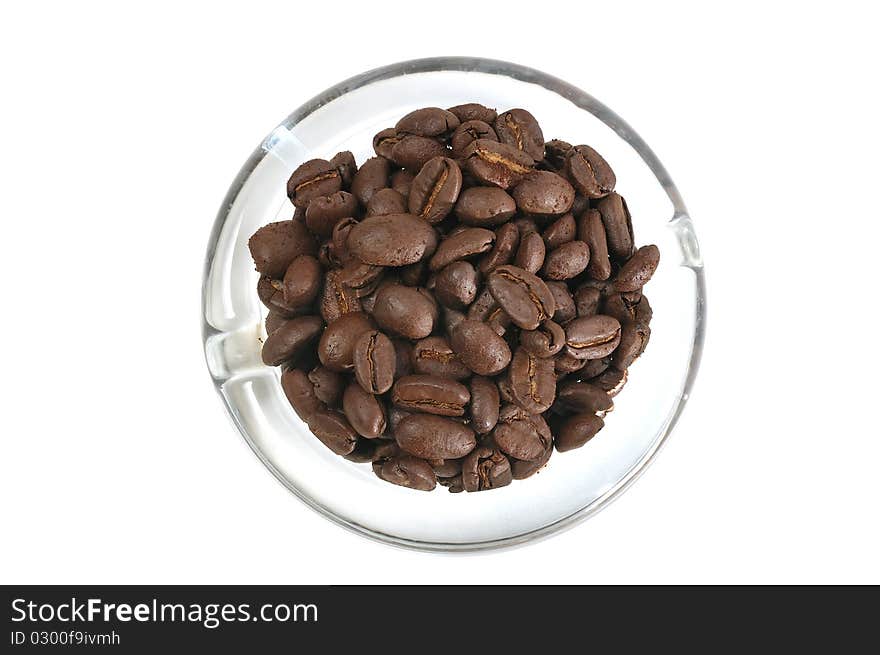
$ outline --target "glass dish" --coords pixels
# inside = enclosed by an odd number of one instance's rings
[[[332,521],[362,535],[394,545],[429,551],[475,551],[521,544],[554,534],[591,516],[629,488],[657,454],[681,414],[697,373],[705,327],[705,283],[697,239],[683,200],[664,167],[643,140],[613,111],[580,89],[542,72],[505,62],[474,58],[436,58],[403,62],[366,72],[336,85],[302,105],[270,133],[244,165],[225,198],[209,239],[203,286],[203,333],[206,358],[211,377],[235,425],[263,464],[298,498]],[[645,354],[632,366],[628,384],[618,397],[604,429],[582,449],[552,456],[548,466],[532,478],[484,493],[451,494],[441,487],[429,494],[391,485],[376,478],[368,464],[355,464],[333,454],[308,432],[286,401],[279,384],[279,369],[263,366],[260,357],[265,311],[256,294],[257,277],[246,243],[251,234],[263,224],[292,217],[292,208],[284,192],[290,172],[305,160],[351,149],[359,163],[372,154],[372,136],[415,108],[477,101],[500,110],[523,106],[534,113],[547,137],[592,145],[610,162],[631,211],[637,244],[656,243],[662,251],[661,263],[646,291],[654,311],[651,340]]]

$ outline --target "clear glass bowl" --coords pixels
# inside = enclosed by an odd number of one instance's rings
[[[667,172],[645,142],[615,113],[580,89],[549,75],[511,63],[473,58],[437,58],[402,62],[361,74],[334,86],[297,109],[264,140],[242,168],[226,196],[210,236],[203,285],[203,329],[206,358],[211,377],[235,425],[264,465],[303,502],[339,525],[385,543],[428,551],[475,551],[521,544],[554,534],[591,516],[627,489],[654,458],[681,414],[696,375],[703,342],[705,314],[705,284],[697,240],[684,203]],[[499,110],[524,106],[537,116],[546,137],[593,145],[609,162],[617,173],[618,189],[628,200],[638,244],[656,243],[662,251],[661,263],[647,290],[654,312],[651,341],[645,354],[631,368],[629,381],[600,434],[579,450],[554,455],[545,469],[527,480],[485,493],[451,494],[439,487],[432,493],[416,492],[378,480],[368,464],[355,464],[333,454],[313,436],[290,408],[279,385],[279,370],[262,365],[260,355],[265,310],[255,292],[257,277],[247,246],[248,237],[261,225],[293,215],[285,190],[290,172],[305,160],[351,149],[359,162],[372,155],[372,136],[408,112],[421,106],[451,106],[466,102],[479,102]]]

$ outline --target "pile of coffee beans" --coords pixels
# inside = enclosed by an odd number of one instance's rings
[[[474,103],[443,109],[431,107],[413,111],[373,138],[374,156],[358,167],[350,151],[302,163],[289,178],[286,191],[295,208],[292,219],[265,225],[248,242],[260,278],[257,293],[269,310],[261,358],[269,366],[282,366],[281,386],[294,410],[324,446],[354,462],[370,463],[380,479],[414,489],[433,490],[438,482],[454,492],[490,490],[530,476],[546,465],[554,449],[561,452],[582,446],[600,431],[631,366],[648,344],[652,311],[642,289],[659,264],[657,246],[636,247],[627,203],[615,190],[615,173],[592,147],[547,140],[532,113],[518,108],[501,113]]]

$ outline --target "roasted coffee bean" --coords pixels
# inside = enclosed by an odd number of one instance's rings
[[[524,347],[520,347],[516,351],[511,361],[508,373],[512,393],[517,405],[532,414],[539,414],[545,412],[552,404],[555,398],[556,388],[556,378],[553,359],[536,357],[527,351]]]
[[[462,123],[455,131],[452,136],[450,144],[452,148],[452,152],[455,157],[461,157],[467,147],[474,141],[478,139],[485,139],[493,141],[498,141],[497,135],[489,124],[479,120],[473,120]]]
[[[360,298],[370,294],[375,290],[382,279],[386,269],[384,267],[365,264],[355,259],[350,259],[338,273],[337,280],[342,284],[352,291],[356,297]]]
[[[267,315],[265,321],[265,329],[267,336],[270,335],[279,328],[280,328],[290,319],[281,313],[276,311],[270,310]]]
[[[435,224],[441,221],[450,213],[458,198],[462,185],[462,175],[458,164],[452,159],[440,156],[426,162],[414,179],[412,183],[408,199],[409,212],[424,219],[430,224]]]
[[[622,324],[629,322],[636,322],[645,325],[649,323],[652,317],[652,310],[646,296],[642,295],[638,300],[631,300],[622,294],[616,293],[605,298],[602,307],[602,313],[614,317]]]
[[[500,266],[510,263],[513,259],[519,245],[519,229],[513,224],[508,223],[499,227],[495,232],[495,245],[488,253],[479,260],[479,272],[486,276]]]
[[[554,297],[555,309],[552,319],[558,324],[563,325],[572,319],[577,315],[575,302],[567,286],[564,282],[554,281],[547,281],[546,285]]]
[[[436,487],[437,480],[432,468],[425,460],[405,454],[400,454],[382,460],[378,467],[374,466],[374,470],[379,478],[387,482],[414,490],[431,491]]]
[[[581,447],[596,435],[604,426],[604,420],[591,413],[586,413],[573,416],[562,423],[554,442],[557,451],[564,452]]]
[[[523,331],[520,335],[520,342],[523,348],[536,357],[547,358],[556,355],[566,345],[566,335],[564,329],[552,320],[546,320],[533,331]]]
[[[552,223],[543,231],[542,236],[547,250],[552,250],[566,243],[573,241],[577,235],[577,226],[574,216],[570,213],[566,213]]]
[[[262,361],[269,366],[277,366],[293,358],[319,337],[324,322],[318,316],[302,316],[290,320],[270,335],[266,340],[262,348]]]
[[[361,311],[361,306],[356,292],[341,281],[341,270],[331,270],[326,274],[320,300],[320,313],[322,317],[328,324],[333,322],[344,314]]]
[[[395,406],[393,404],[389,404],[387,414],[387,429],[393,432],[402,420],[408,416],[412,415],[412,413]]]
[[[649,325],[633,322],[623,324],[618,348],[615,350],[612,361],[612,366],[619,370],[624,370],[629,368],[644,351],[650,338],[651,331]]]
[[[602,294],[598,289],[587,286],[578,289],[574,294],[574,298],[577,316],[584,318],[596,315],[602,299]]]
[[[391,397],[393,403],[399,407],[413,411],[452,417],[464,415],[466,406],[470,400],[470,394],[466,386],[451,379],[428,375],[412,375],[398,379],[392,388]]]
[[[338,191],[330,195],[316,197],[310,201],[305,213],[305,223],[309,230],[317,236],[326,237],[330,235],[337,222],[343,218],[350,217],[356,217],[358,213],[357,199],[351,194],[345,191]]]
[[[516,213],[516,202],[505,190],[497,187],[475,187],[462,190],[455,206],[455,215],[463,223],[480,227],[488,227],[505,223]]]
[[[527,174],[524,178],[513,190],[512,194],[519,210],[530,215],[543,216],[551,216],[564,214],[570,210],[574,199],[575,192],[570,183],[558,174],[547,171],[535,171]]]
[[[302,222],[298,220],[288,220],[268,224],[256,231],[249,239],[248,246],[258,272],[272,279],[281,280],[292,261],[301,255],[317,255],[317,246],[313,237]]]
[[[546,252],[544,241],[537,232],[528,232],[521,236],[518,250],[514,259],[514,265],[531,273],[538,273],[544,263]]]
[[[557,403],[567,411],[575,413],[593,413],[610,411],[613,407],[613,402],[608,394],[602,389],[587,382],[567,381],[558,387],[557,394]]]
[[[398,133],[411,134],[426,137],[444,137],[450,135],[461,123],[456,115],[446,110],[434,107],[428,107],[413,111],[401,118],[395,126]]]
[[[578,221],[578,238],[588,244],[590,255],[590,259],[587,269],[588,275],[597,280],[607,280],[611,274],[611,268],[605,231],[600,212],[594,209],[589,209],[582,214]]]
[[[618,193],[612,193],[598,202],[597,206],[605,229],[608,249],[611,256],[619,261],[624,261],[632,255],[634,245],[632,224],[630,214],[625,201]]]
[[[544,139],[542,131],[537,121],[531,113],[523,109],[516,108],[498,115],[494,123],[495,132],[501,142],[526,153],[536,161],[544,159]]]
[[[257,286],[258,297],[269,310],[285,318],[290,318],[308,313],[308,307],[302,306],[293,306],[287,303],[284,297],[284,288],[283,281],[272,279],[266,276],[261,276]]]
[[[484,288],[469,308],[467,315],[468,319],[485,322],[488,325],[500,336],[504,336],[510,323],[510,318],[494,298],[488,288]]]
[[[444,307],[442,314],[442,326],[445,333],[449,334],[460,321],[464,320],[467,316],[463,312],[446,307]]]
[[[357,463],[371,463],[375,454],[376,446],[381,440],[375,440],[359,437],[353,450],[349,453],[343,456],[346,460]]]
[[[358,169],[354,156],[350,151],[341,151],[330,160],[330,164],[339,172],[344,187],[347,188],[351,186],[354,176]]]
[[[470,383],[471,398],[470,405],[471,426],[478,435],[490,433],[497,424],[500,407],[500,397],[498,387],[491,379],[481,376],[472,376]]]
[[[544,282],[533,274],[515,266],[506,265],[497,268],[488,276],[488,287],[493,297],[519,328],[532,331],[543,321],[552,316],[555,310],[554,298]]]
[[[342,403],[344,413],[350,424],[357,433],[365,438],[373,439],[378,437],[386,431],[386,418],[383,404],[372,394],[366,391],[357,383],[352,383],[347,386],[343,394]]]
[[[509,461],[500,450],[478,446],[463,459],[462,466],[462,483],[465,491],[474,492],[498,488],[512,483],[512,473]]]
[[[458,459],[430,460],[428,461],[438,478],[449,478],[461,475],[463,458]]]
[[[392,161],[399,166],[409,170],[418,171],[430,160],[436,157],[442,157],[450,153],[437,139],[413,135],[405,135],[392,149]]]
[[[463,123],[474,120],[482,121],[489,124],[493,123],[497,115],[496,110],[477,103],[467,103],[447,109],[452,113]]]
[[[389,214],[391,215],[369,217],[352,227],[346,242],[351,253],[364,263],[382,266],[402,266],[416,262],[433,253],[437,246],[437,235],[433,228],[420,218],[407,214]]]
[[[596,376],[590,379],[590,383],[605,391],[611,399],[618,394],[626,384],[628,376],[627,369],[621,370],[609,368]]]
[[[457,459],[465,456],[476,447],[476,438],[472,429],[456,421],[428,414],[413,414],[400,422],[394,433],[395,439],[402,450],[417,457],[428,459]]]
[[[518,460],[511,458],[510,462],[513,480],[522,480],[532,476],[545,466],[548,462],[553,452],[553,444],[551,442],[539,458],[533,461]]]
[[[559,171],[564,167],[566,154],[572,149],[572,145],[564,140],[554,139],[545,143],[545,162],[553,169]]]
[[[483,322],[471,320],[464,320],[457,325],[451,336],[451,345],[461,361],[476,374],[490,376],[500,373],[510,363],[511,355],[508,345],[490,326]]]
[[[365,391],[372,394],[382,394],[389,390],[393,384],[396,366],[396,353],[394,345],[386,335],[376,330],[372,330],[363,333],[356,342],[353,353],[353,362],[356,379]]]
[[[392,128],[388,128],[382,130],[375,135],[372,142],[374,151],[378,155],[387,159],[391,159],[393,147],[401,140],[396,129]]]
[[[466,228],[441,241],[429,263],[429,270],[435,273],[454,261],[468,258],[489,251],[494,243],[495,235],[492,231],[482,228]]]
[[[659,263],[659,250],[656,245],[650,245],[639,248],[621,268],[614,279],[614,289],[619,292],[631,292],[640,290],[650,279],[656,270]]]
[[[390,165],[389,160],[384,157],[377,156],[367,160],[360,166],[351,183],[351,192],[357,199],[363,207],[367,206],[374,193],[378,190],[389,186],[389,179]]]
[[[566,325],[567,352],[575,357],[582,359],[598,359],[611,354],[621,341],[621,325],[617,319],[604,315],[596,315],[588,317],[574,319]]]
[[[400,170],[393,173],[390,180],[391,188],[399,193],[406,198],[408,198],[415,175],[409,171]]]
[[[397,379],[412,374],[413,370],[412,353],[413,348],[409,341],[400,338],[391,339],[395,349],[395,367],[394,378]]]
[[[339,220],[334,226],[331,234],[330,245],[330,254],[334,262],[334,266],[341,266],[346,263],[352,258],[348,246],[347,240],[351,230],[359,223],[355,218],[348,217]]]
[[[591,147],[584,145],[575,146],[566,153],[565,158],[564,170],[567,177],[580,193],[589,198],[599,198],[613,191],[616,183],[616,178],[613,171],[604,159]]]
[[[530,233],[539,231],[536,223],[531,217],[517,217],[513,222],[518,229],[521,236]]]
[[[302,307],[311,304],[315,299],[321,287],[322,279],[322,269],[317,259],[309,255],[300,255],[289,266],[283,280],[283,292],[285,304],[292,307]]]
[[[501,450],[509,456],[519,460],[530,461],[537,460],[541,458],[552,441],[552,436],[550,430],[545,421],[540,415],[533,415],[516,406],[508,405],[501,409],[498,423],[492,434],[494,441]]]
[[[359,312],[343,314],[327,326],[321,336],[318,347],[318,353],[321,363],[331,370],[340,372],[351,370],[353,366],[353,356],[355,343],[362,334],[375,328],[372,320],[366,314]]]
[[[580,360],[584,362],[584,366],[577,371],[578,373],[577,378],[583,380],[588,380],[606,371],[610,365],[612,357],[610,355],[600,359],[590,360]]]
[[[316,396],[311,382],[304,371],[297,369],[288,369],[281,374],[281,385],[287,399],[301,420],[307,422],[315,413],[326,409],[325,405]]]
[[[358,438],[357,434],[348,422],[342,413],[334,410],[323,410],[314,413],[308,423],[310,431],[326,446],[337,455],[346,455],[353,451],[357,443]]]
[[[554,369],[557,374],[569,374],[584,368],[588,361],[575,357],[567,352],[567,350],[563,350],[555,356],[553,360],[554,364]]]
[[[508,376],[504,375],[495,378],[496,383],[499,393],[499,397],[502,405],[511,405],[515,404],[515,401]]]
[[[471,371],[458,357],[445,337],[433,336],[418,341],[412,348],[412,368],[416,373],[441,377],[446,377],[456,380],[465,380],[471,376]]]
[[[406,213],[407,209],[407,199],[398,192],[390,188],[384,188],[376,191],[371,198],[366,209],[366,216],[376,216]]]
[[[470,305],[476,298],[478,277],[473,265],[465,261],[457,261],[449,264],[438,273],[435,282],[435,292],[437,299],[444,307],[456,309],[463,309]]]
[[[421,339],[429,335],[433,330],[436,318],[436,308],[428,295],[419,289],[402,285],[393,285],[379,289],[373,309],[373,316],[379,326],[394,334],[411,339]]]
[[[345,385],[343,377],[338,373],[323,366],[317,366],[310,371],[308,375],[308,380],[312,383],[314,392],[317,398],[322,402],[330,406],[337,405]]]
[[[575,240],[564,244],[553,250],[545,258],[542,275],[545,279],[556,280],[567,280],[578,276],[586,269],[590,259],[589,247],[584,241]]]
[[[324,159],[313,159],[299,166],[290,177],[287,184],[287,194],[294,206],[305,208],[313,198],[330,195],[342,189],[342,177],[334,165]]]
[[[518,183],[524,176],[533,170],[534,160],[526,153],[508,145],[485,139],[478,139],[470,144],[463,152],[464,165],[470,173],[482,183],[496,186],[506,190]]]

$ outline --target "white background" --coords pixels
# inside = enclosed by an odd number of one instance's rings
[[[456,5],[452,14],[436,3],[288,2],[279,3],[18,3],[5,5],[0,16],[0,227],[2,296],[2,452],[0,462],[0,583],[427,583],[880,582],[878,523],[880,438],[877,368],[878,183],[877,20],[856,3],[575,3]],[[204,368],[199,329],[200,280],[209,229],[233,175],[266,132],[298,105],[342,78],[396,60],[446,54],[487,56],[529,65],[573,82],[612,107],[635,127],[660,156],[686,198],[701,241],[709,283],[709,331],[701,374],[681,423],[656,463],[620,500],[584,525],[537,545],[488,555],[435,556],[395,550],[344,532],[304,507],[264,470],[228,421]]]

